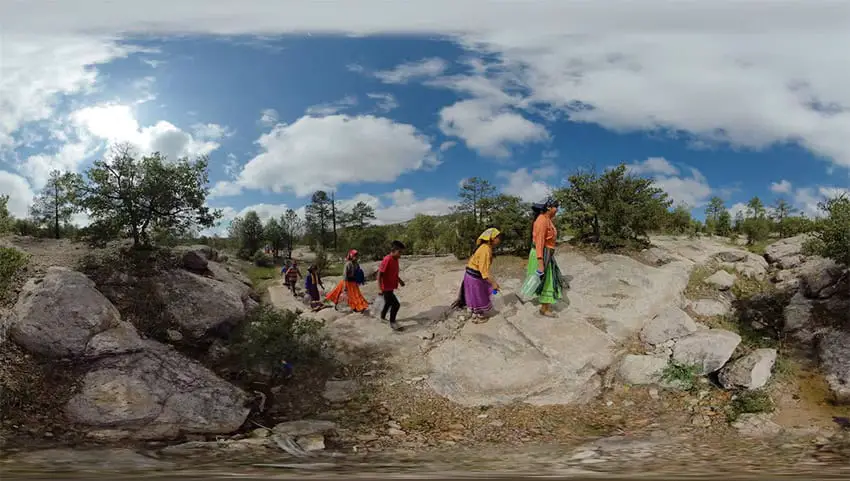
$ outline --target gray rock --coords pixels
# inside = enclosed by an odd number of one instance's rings
[[[250,410],[244,406],[247,398],[244,392],[216,376],[212,371],[168,348],[152,341],[145,341],[144,352],[109,357],[97,361],[83,378],[80,391],[69,400],[65,407],[65,413],[69,420],[83,426],[113,430],[117,433],[123,432],[134,439],[150,439],[171,438],[182,433],[228,433],[240,428]]]
[[[325,440],[324,435],[317,433],[297,437],[295,441],[304,451],[309,452],[321,451],[325,449]]]
[[[56,448],[34,451],[30,451],[12,455],[5,460],[14,465],[31,465],[33,469],[39,469],[44,471],[73,469],[78,470],[132,471],[141,470],[174,468],[171,463],[145,456],[129,449],[119,448],[101,448],[91,449],[69,448]]]
[[[666,359],[656,357],[647,355],[632,355],[630,354],[623,357],[618,367],[617,372],[618,378],[625,384],[637,385],[654,384],[660,381],[664,370],[668,363]]]
[[[800,276],[802,286],[807,297],[814,298],[821,297],[821,291],[837,283],[844,272],[844,268],[839,265],[830,259],[820,258],[811,258],[801,267]]]
[[[688,302],[688,307],[694,311],[698,315],[706,317],[725,316],[732,312],[732,305],[728,300],[722,299],[699,299]]]
[[[208,264],[208,259],[198,251],[192,250],[183,253],[181,257],[181,263],[184,268],[194,272],[203,272],[207,270]]]
[[[783,332],[794,332],[809,327],[812,321],[812,316],[813,302],[805,297],[801,292],[796,292],[784,309],[783,314],[784,319]]]
[[[140,337],[134,326],[127,322],[121,321],[117,327],[102,332],[92,337],[89,341],[84,352],[84,355],[91,358],[105,356],[124,354],[141,351],[145,348],[145,344]]]
[[[118,327],[121,321],[119,311],[95,287],[94,282],[81,273],[63,267],[49,267],[43,280],[30,279],[24,287],[11,313],[9,326],[12,339],[28,351],[54,358],[83,356],[91,339],[102,332]]]
[[[728,361],[741,341],[741,337],[737,334],[729,331],[718,329],[700,331],[678,340],[673,349],[673,359],[680,364],[699,366],[701,374],[708,374],[717,371]]]
[[[782,427],[773,421],[770,413],[743,413],[731,424],[742,435],[749,437],[760,438],[776,436],[782,432]]]
[[[166,336],[169,342],[179,342],[183,340],[183,335],[178,331],[173,329],[169,329],[167,330],[166,331]]]
[[[164,303],[166,312],[171,316],[184,335],[194,339],[202,338],[211,330],[228,331],[246,319],[246,312],[242,293],[228,284],[182,270],[171,270],[161,274],[156,283],[158,293]]]
[[[325,389],[323,393],[323,397],[330,402],[337,403],[346,402],[352,399],[359,389],[358,381],[352,380],[341,380],[337,381],[333,380],[328,380],[325,385]]]
[[[767,246],[765,250],[765,257],[768,262],[775,263],[780,262],[783,258],[787,258],[791,256],[799,256],[802,251],[802,246],[809,237],[809,234],[802,234],[797,236],[780,240]]]
[[[792,269],[800,266],[804,261],[803,256],[799,255],[791,255],[786,257],[778,259],[776,263],[780,269]]]
[[[777,353],[775,349],[758,349],[742,357],[731,362],[722,368],[719,373],[718,378],[722,386],[727,389],[735,389],[739,388],[750,389],[757,389],[766,385],[770,378],[772,370],[777,358]]]
[[[713,286],[721,290],[727,290],[731,288],[734,284],[736,280],[735,276],[723,270],[719,270],[704,280],[706,283]]]
[[[840,331],[836,329],[831,329],[820,336],[818,343],[818,353],[822,370],[835,402],[841,404],[850,404],[850,332]]]
[[[748,257],[746,252],[738,250],[733,251],[729,251],[721,252],[716,255],[716,258],[723,262],[735,263],[745,261]]]
[[[335,431],[338,425],[330,421],[320,420],[298,420],[276,424],[272,430],[274,434],[296,438],[303,436],[307,436],[315,434],[322,434]]]
[[[671,306],[663,311],[652,319],[641,331],[640,336],[643,342],[654,345],[658,345],[672,339],[677,339],[685,336],[697,330],[697,325],[689,315],[681,309],[675,306]]]

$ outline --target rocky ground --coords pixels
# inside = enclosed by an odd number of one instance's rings
[[[450,312],[464,264],[449,257],[403,258],[400,322],[406,329],[398,334],[374,316],[329,309],[304,315],[324,321],[339,366],[321,370],[298,365],[292,379],[274,381],[257,405],[256,391],[247,385],[233,386],[213,358],[227,347],[228,333],[247,321],[259,298],[236,266],[209,249],[193,247],[122,268],[118,258],[93,263],[78,246],[51,258],[56,249],[40,247],[38,241],[13,238],[12,243],[31,254],[28,281],[4,321],[12,340],[0,346],[5,354],[40,360],[30,377],[45,384],[45,373],[65,373],[53,383],[57,394],[40,409],[55,408],[50,431],[31,427],[46,420],[20,417],[5,425],[6,436],[29,432],[44,445],[93,439],[131,443],[128,458],[177,469],[186,459],[255,464],[266,461],[346,464],[383,463],[399,468],[430,463],[434,469],[462,463],[523,466],[520,458],[556,469],[600,469],[610,472],[639,465],[659,471],[688,463],[695,466],[720,455],[730,470],[745,471],[748,461],[781,469],[792,458],[807,466],[848,466],[846,393],[850,371],[847,337],[850,290],[845,268],[801,254],[802,237],[772,244],[763,258],[721,239],[657,237],[651,248],[633,256],[587,253],[563,247],[557,259],[571,286],[554,319],[539,317],[533,303],[523,303],[516,294],[524,268],[522,259],[498,257],[494,271],[504,290],[496,298],[497,314],[484,324],[470,323],[465,313]],[[285,309],[305,309],[301,300],[275,284],[268,291],[270,303]],[[49,457],[63,460],[69,455],[26,452],[7,459],[19,467]],[[363,287],[368,300],[377,294],[374,281]],[[87,275],[53,266],[81,266]],[[324,279],[328,290],[339,279]],[[364,264],[368,276],[376,265]]]

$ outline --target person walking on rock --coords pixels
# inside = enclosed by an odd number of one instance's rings
[[[298,279],[303,277],[298,267],[297,261],[293,260],[292,264],[287,270],[285,276],[286,281],[291,289],[293,296],[297,296],[296,288]]]
[[[313,311],[321,310],[324,306],[320,296],[319,287],[324,288],[319,272],[318,268],[315,264],[309,266],[305,280],[305,287],[310,299],[310,306]]]
[[[399,286],[405,287],[405,282],[399,278],[399,260],[405,247],[401,241],[396,240],[392,242],[390,253],[384,257],[379,267],[377,277],[377,281],[380,293],[385,302],[383,309],[380,316],[382,320],[386,320],[388,312],[390,316],[389,320],[391,328],[395,331],[401,331],[402,327],[397,324],[397,315],[400,308],[400,303],[394,292]]]
[[[561,274],[555,258],[555,252],[557,233],[553,220],[558,210],[559,204],[553,198],[548,198],[544,202],[531,205],[535,217],[532,229],[532,238],[533,244],[529,256],[527,270],[527,275],[537,275],[541,280],[537,295],[540,305],[540,314],[549,317],[556,317],[551,309],[552,305],[562,298]]]
[[[497,228],[488,228],[477,239],[477,248],[467,263],[457,300],[452,304],[452,308],[459,309],[468,307],[472,313],[474,323],[484,322],[492,311],[493,307],[491,295],[501,288],[492,276],[490,269],[494,258],[493,248],[501,243],[503,235]]]
[[[347,304],[353,311],[362,313],[367,311],[368,307],[368,303],[362,294],[359,287],[358,278],[361,271],[358,260],[359,254],[357,250],[351,249],[346,257],[346,262],[344,266],[343,278],[331,292],[327,294],[326,299],[330,301],[335,305],[339,304],[344,293],[347,300]]]

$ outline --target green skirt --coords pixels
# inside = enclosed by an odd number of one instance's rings
[[[543,281],[538,291],[538,301],[542,304],[553,304],[562,299],[562,288],[561,273],[556,261],[553,250],[548,249],[544,254],[544,262],[545,264]],[[536,273],[538,269],[538,263],[535,247],[530,250],[527,271],[527,275],[532,275]]]

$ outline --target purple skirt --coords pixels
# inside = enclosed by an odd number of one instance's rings
[[[482,314],[489,312],[493,307],[491,299],[491,285],[485,280],[474,276],[467,272],[464,276],[463,283],[463,291],[465,304],[473,313]]]

